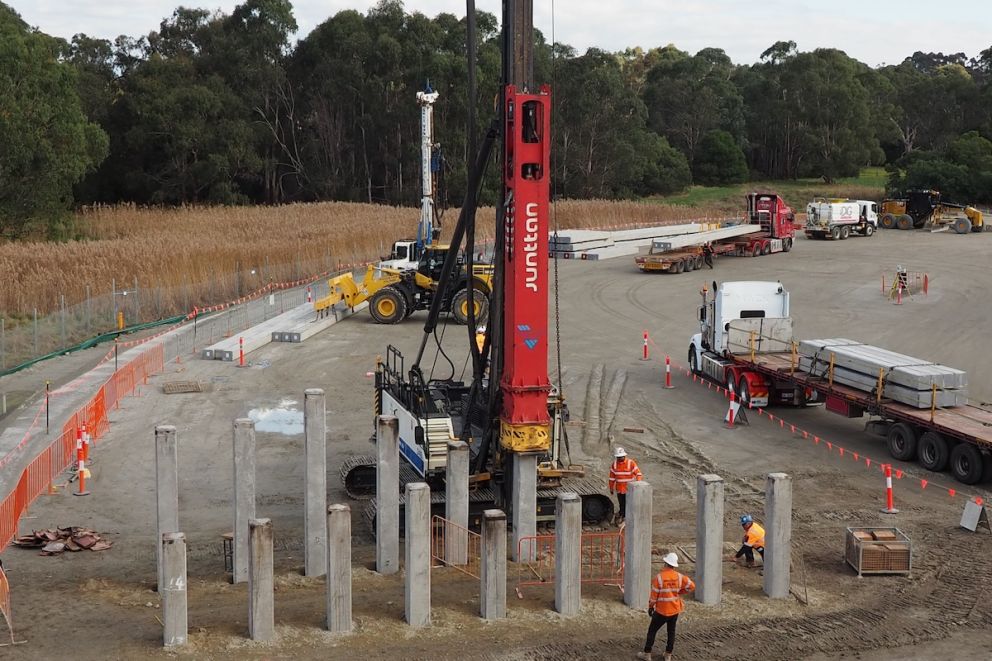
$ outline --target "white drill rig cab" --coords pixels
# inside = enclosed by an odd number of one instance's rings
[[[730,355],[770,351],[788,351],[793,338],[789,294],[779,282],[750,281],[728,282],[718,284],[714,281],[711,289],[705,286],[701,289],[702,303],[697,314],[701,331],[691,336],[688,357],[691,370],[726,386],[733,391],[737,389]],[[756,392],[750,400],[755,405],[763,406],[768,403]]]

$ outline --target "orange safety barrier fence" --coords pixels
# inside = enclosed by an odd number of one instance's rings
[[[431,549],[432,567],[449,566],[477,579],[481,578],[481,535],[440,516],[433,516],[431,531]]]
[[[623,529],[616,531],[601,533],[581,533],[580,560],[581,582],[614,586],[623,591],[624,568],[624,546]],[[531,562],[520,563],[520,573],[516,588],[518,598],[523,598],[521,587],[530,586],[550,585],[554,583],[556,562],[555,557],[556,536],[553,534],[522,537],[518,542],[517,557],[523,557],[524,549],[532,550],[535,559]]]
[[[15,643],[13,630],[13,626],[11,612],[9,583],[1,566],[0,568],[0,614],[2,614],[7,625],[10,637],[10,645]]]
[[[148,377],[164,369],[164,351],[162,345],[156,345],[143,352],[137,357],[119,368],[85,405],[72,414],[63,426],[61,434],[34,458],[22,472],[15,487],[0,504],[0,552],[4,549],[16,535],[20,518],[39,495],[50,490],[56,478],[65,470],[74,464],[76,431],[85,423],[94,443],[110,428],[106,408],[118,405],[122,398],[133,393],[138,386],[147,382]],[[11,454],[3,462],[9,461]]]

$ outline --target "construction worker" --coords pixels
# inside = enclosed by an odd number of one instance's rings
[[[672,552],[663,557],[664,568],[654,578],[652,582],[648,610],[651,619],[643,652],[637,653],[637,658],[646,661],[651,661],[651,654],[657,633],[663,625],[667,625],[667,641],[664,656],[665,661],[670,661],[673,652],[677,619],[679,615],[684,609],[684,603],[680,596],[692,592],[695,588],[694,582],[686,576],[676,571],[678,564],[678,556]]]
[[[735,562],[744,555],[747,567],[754,567],[754,550],[758,551],[763,561],[765,540],[765,532],[762,526],[754,521],[750,514],[743,514],[740,519],[741,524],[744,530],[744,534],[742,546],[732,558]]]
[[[477,327],[475,336],[475,340],[479,351],[481,354],[485,342],[486,334],[486,325],[482,325]]]
[[[713,261],[714,251],[711,243],[708,242],[703,245],[703,251],[704,261],[707,266],[711,269],[713,269]]]
[[[626,495],[629,482],[643,480],[643,476],[635,461],[627,457],[625,449],[617,446],[614,453],[615,460],[611,465],[609,475],[609,489],[611,494],[616,493],[619,507],[618,512],[614,519],[615,523],[623,522],[625,515]]]

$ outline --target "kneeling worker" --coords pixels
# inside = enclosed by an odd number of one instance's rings
[[[741,524],[745,532],[742,545],[736,554],[731,558],[735,561],[744,555],[748,567],[754,567],[754,551],[758,551],[763,561],[765,541],[765,531],[760,524],[755,522],[750,514],[746,514],[740,517]]]
[[[692,592],[695,588],[694,582],[686,576],[676,571],[679,559],[675,553],[669,553],[662,559],[665,566],[652,580],[648,611],[651,619],[643,652],[637,653],[637,658],[643,661],[651,661],[651,654],[657,633],[663,625],[667,625],[667,641],[664,659],[668,661],[672,658],[677,620],[679,615],[684,609],[684,603],[680,596]]]

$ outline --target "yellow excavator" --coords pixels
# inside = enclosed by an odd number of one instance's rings
[[[940,192],[934,190],[925,189],[907,191],[905,198],[884,200],[881,204],[879,224],[883,229],[929,229],[933,231],[945,231],[952,230],[959,234],[966,234],[970,232],[981,232],[986,230],[982,212],[975,208],[942,200]]]
[[[424,246],[417,269],[402,269],[370,264],[361,282],[356,281],[352,272],[329,279],[330,294],[315,301],[314,306],[318,316],[323,316],[338,302],[343,301],[352,309],[368,300],[371,317],[379,324],[395,324],[410,316],[415,311],[428,309],[436,294],[443,264],[449,248],[445,245]],[[492,265],[474,265],[471,281],[474,289],[474,315],[477,323],[485,323],[488,314],[493,272]],[[469,279],[462,264],[454,288],[448,288],[441,309],[450,313],[459,324],[468,322],[468,295]]]

